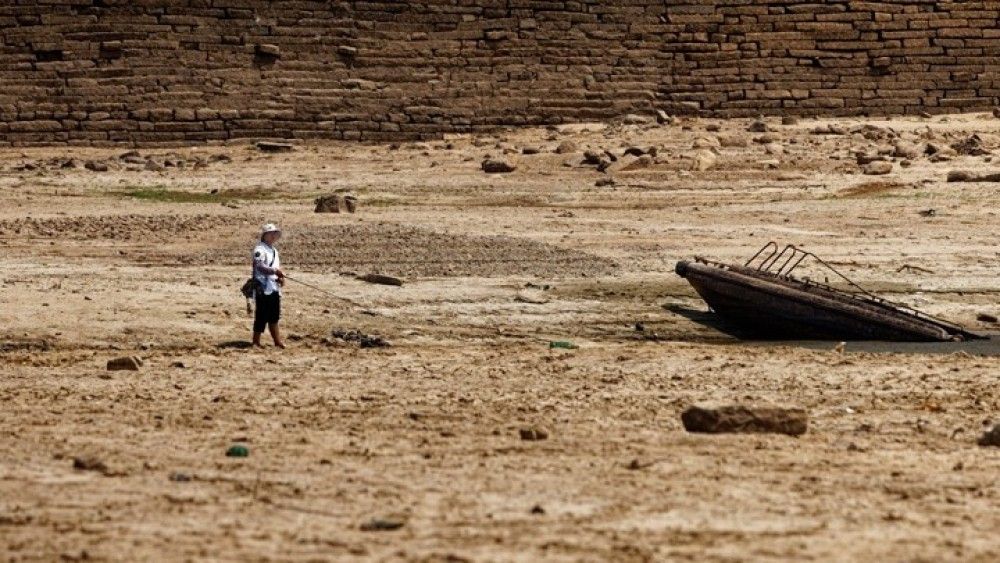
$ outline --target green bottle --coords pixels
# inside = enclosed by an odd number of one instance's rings
[[[565,341],[552,341],[548,344],[550,349],[576,349],[579,347],[571,342]]]

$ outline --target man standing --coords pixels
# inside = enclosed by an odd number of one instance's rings
[[[260,340],[265,328],[268,328],[276,347],[285,348],[280,335],[279,325],[281,304],[281,291],[285,277],[280,265],[280,259],[275,245],[281,237],[281,230],[274,224],[269,224],[263,226],[260,241],[253,250],[252,264],[256,290],[255,294],[256,308],[253,329],[253,346],[262,347]]]

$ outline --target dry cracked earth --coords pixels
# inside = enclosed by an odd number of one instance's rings
[[[727,333],[672,267],[693,254],[741,262],[770,240],[804,246],[871,290],[983,332],[997,332],[1000,184],[970,176],[1000,169],[1000,120],[987,114],[881,120],[672,120],[668,123],[581,124],[395,145],[309,144],[287,153],[263,153],[248,143],[179,149],[26,148],[0,151],[0,406],[0,557],[9,561],[64,560],[740,561],[787,560],[996,561],[1000,556],[1000,448],[977,446],[978,438],[1000,418],[1000,361],[991,346],[903,347],[740,341]],[[289,274],[325,291],[288,283],[284,319],[289,349],[246,350],[250,325],[239,290],[257,229],[266,220],[284,226],[283,259]],[[679,415],[689,405],[705,402],[802,406],[811,418],[805,435],[686,433]],[[315,214],[313,199],[338,192],[358,197],[357,213]],[[402,288],[364,283],[356,276],[373,273],[403,277]],[[107,371],[108,359],[139,356],[139,371]],[[357,334],[383,337],[391,347],[360,347]],[[509,173],[486,174],[485,159],[496,159]],[[247,458],[225,455],[234,443],[247,446]],[[570,341],[577,349],[549,349],[551,341]]]

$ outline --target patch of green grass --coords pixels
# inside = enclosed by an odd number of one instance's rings
[[[269,190],[259,188],[251,189],[233,189],[219,190],[213,193],[208,191],[200,192],[195,192],[176,190],[171,190],[161,187],[143,187],[139,188],[112,191],[108,194],[119,197],[130,198],[146,201],[168,203],[223,203],[239,201],[275,199],[279,195]]]

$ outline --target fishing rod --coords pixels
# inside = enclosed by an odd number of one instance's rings
[[[347,303],[357,308],[368,311],[367,307],[355,301],[342,297],[322,288],[292,277],[285,275],[284,279],[292,281],[340,301]]]

